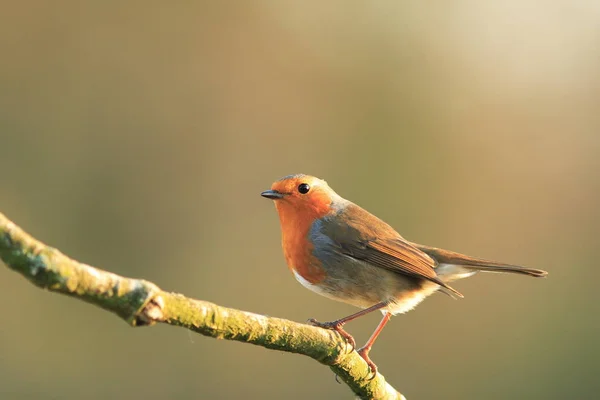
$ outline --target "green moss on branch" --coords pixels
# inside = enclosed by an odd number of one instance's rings
[[[9,268],[19,273],[37,286],[89,302],[114,313],[133,326],[150,325],[158,322],[184,327],[200,334],[216,338],[250,343],[270,349],[306,355],[328,366],[362,399],[403,399],[402,395],[386,382],[381,373],[371,380],[367,365],[355,351],[351,351],[345,341],[335,332],[283,319],[275,318],[219,306],[208,302],[191,299],[179,294],[162,291],[158,286],[148,281],[123,277],[76,261],[33,238],[0,213],[0,257]]]

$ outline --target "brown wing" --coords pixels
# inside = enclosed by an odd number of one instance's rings
[[[356,205],[350,204],[334,216],[324,218],[322,226],[322,232],[339,245],[344,253],[349,256],[366,262],[372,265],[398,273],[431,281],[449,290],[458,296],[463,297],[460,293],[443,282],[438,278],[434,268],[436,261],[425,253],[414,246],[403,238],[390,226],[378,218]]]

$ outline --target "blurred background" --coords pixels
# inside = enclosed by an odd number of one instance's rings
[[[302,172],[325,178],[335,190],[389,222],[409,240],[469,254],[549,270],[549,279],[538,280],[516,276],[480,275],[455,285],[466,297],[460,301],[436,294],[411,313],[393,318],[371,353],[381,372],[409,399],[553,399],[597,397],[600,387],[599,303],[595,290],[600,275],[596,259],[600,233],[600,3],[592,1],[420,2],[377,1],[289,2],[275,1],[204,3],[35,1],[4,4],[0,18],[0,211],[36,237],[79,260],[120,274],[151,280],[163,288],[222,305],[298,321],[335,319],[357,310],[304,290],[287,270],[280,247],[279,223],[272,203],[258,195],[283,175]],[[205,338],[168,325],[133,330],[115,316],[81,302],[39,290],[7,268],[0,268],[0,399],[45,399],[352,398],[347,386],[336,384],[330,370],[310,359],[243,344]],[[359,343],[366,340],[381,316],[372,314],[347,326]]]

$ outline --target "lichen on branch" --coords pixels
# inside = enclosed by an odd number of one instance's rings
[[[66,256],[56,249],[46,245],[32,237],[0,213],[0,259],[11,269],[19,273],[39,287],[80,299],[114,313],[133,327],[161,323],[183,327],[206,336],[249,343],[276,350],[306,355],[329,367],[360,399],[405,399],[402,395],[386,382],[379,372],[373,379],[365,362],[336,332],[279,318],[270,317],[220,306],[209,302],[189,298],[180,294],[163,291],[156,284],[140,279],[128,278],[81,263]]]

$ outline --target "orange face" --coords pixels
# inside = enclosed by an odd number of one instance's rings
[[[298,217],[313,218],[320,218],[330,212],[330,206],[337,194],[329,187],[325,181],[312,176],[299,174],[285,177],[273,183],[270,190],[262,193],[263,196],[275,200],[275,205],[282,218],[284,214],[298,214]]]

